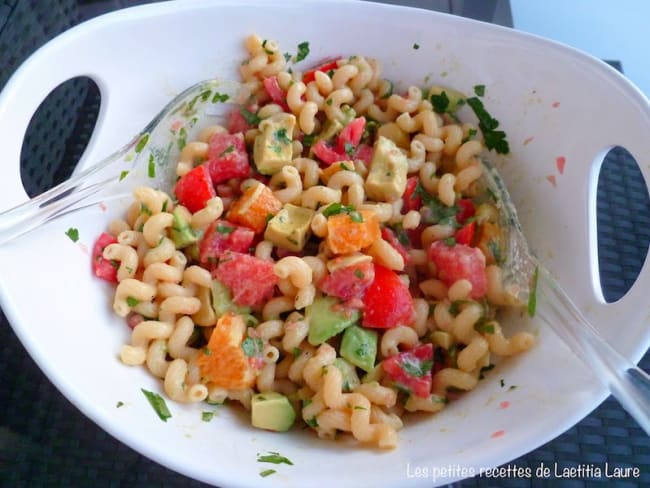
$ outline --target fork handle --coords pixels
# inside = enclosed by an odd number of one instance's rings
[[[540,301],[539,314],[578,356],[596,375],[623,407],[638,423],[649,436],[650,434],[650,376],[609,345],[589,322],[575,305],[558,283],[553,279],[548,271],[540,267],[538,290]]]

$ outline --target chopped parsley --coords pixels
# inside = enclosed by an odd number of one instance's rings
[[[425,360],[420,362],[412,361],[404,361],[402,365],[402,369],[408,374],[412,376],[420,378],[424,376],[431,371],[433,364],[433,360]]]
[[[349,214],[351,220],[356,223],[362,223],[364,222],[362,214],[358,211],[352,206],[344,205],[340,203],[335,202],[326,207],[323,211],[323,216],[328,217],[343,213]]]
[[[354,271],[354,275],[359,279],[363,279],[365,278],[365,274],[359,269],[357,267]]]
[[[277,141],[283,144],[291,144],[292,140],[288,137],[286,128],[282,128],[275,131],[274,136]]]
[[[165,422],[172,416],[163,397],[156,393],[142,389],[141,390],[160,419]]]
[[[394,90],[394,86],[392,82],[390,81],[388,81],[388,87],[386,91],[382,94],[380,98],[383,99],[387,99],[392,95]]]
[[[124,406],[124,402],[120,401],[118,401],[116,405],[116,408],[122,408],[120,407]]]
[[[303,147],[311,147],[313,144],[315,139],[315,135],[313,134],[311,134],[307,135],[307,134],[303,136],[303,140],[302,141]]]
[[[480,371],[479,379],[484,379],[484,373],[485,373],[493,369],[494,369],[495,365],[493,364],[488,364],[490,365],[481,368]]]
[[[346,142],[344,145],[345,154],[351,157],[354,156],[355,150],[355,145],[349,142]]]
[[[500,386],[503,388],[505,386],[505,382],[504,379],[500,379]]]
[[[138,299],[132,296],[128,296],[126,299],[126,302],[129,307],[133,307],[137,306],[140,302]]]
[[[262,120],[257,114],[250,111],[244,108],[242,108],[241,110],[240,108],[240,113],[245,120],[248,125],[254,126],[258,125],[261,121]]]
[[[443,91],[439,94],[435,94],[431,95],[430,100],[432,105],[435,112],[440,114],[445,113],[449,109],[450,101],[445,91]]]
[[[220,157],[228,154],[234,151],[235,149],[234,145],[233,144],[229,144],[227,148],[222,151],[219,156]]]
[[[212,420],[216,414],[216,412],[212,411],[203,411],[201,414],[201,420],[205,422],[208,422]]]
[[[474,92],[477,96],[482,97],[484,96],[485,92],[485,85],[475,85],[474,88]]]
[[[129,171],[127,170],[125,170],[121,172],[119,177],[119,181],[122,181],[129,173]]]
[[[300,43],[299,43],[297,47],[297,53],[295,57],[295,61],[296,63],[301,61],[305,59],[309,54],[310,53],[310,49],[309,42],[305,41]]]
[[[149,178],[155,178],[156,174],[155,159],[153,154],[149,154],[148,167],[148,174]]]
[[[483,133],[485,144],[488,149],[493,149],[500,154],[509,154],[509,145],[506,139],[506,135],[504,131],[498,130],[499,122],[488,113],[484,106],[482,101],[477,97],[471,97],[466,100],[468,105],[472,108],[479,121],[479,127]]]
[[[262,339],[258,338],[247,337],[243,342],[241,346],[244,352],[247,357],[253,357],[257,355],[261,352],[263,348],[263,344]]]
[[[277,464],[282,464],[293,465],[293,462],[287,458],[279,454],[278,452],[268,451],[268,454],[258,454],[257,458],[257,462]]]
[[[215,92],[212,98],[212,103],[216,103],[219,102],[224,103],[229,100],[230,96],[227,94],[222,94],[218,92]]]
[[[529,297],[527,307],[528,316],[533,317],[536,311],[537,297],[536,298],[537,292],[537,288],[539,271],[538,267],[536,267],[532,278],[532,282],[529,294]]]
[[[141,136],[136,145],[134,149],[136,153],[140,153],[143,150],[147,143],[149,139],[149,135],[150,134],[146,133]]]
[[[474,325],[474,329],[479,332],[489,334],[494,334],[495,332],[495,326],[493,322],[491,321],[479,321]]]
[[[292,354],[294,358],[295,358],[301,355],[302,351],[302,349],[298,347],[294,347],[292,351]]]
[[[420,47],[421,46],[417,43],[414,43],[412,47],[413,47],[414,50],[418,50]]]
[[[181,127],[178,133],[178,137],[177,141],[178,149],[181,150],[186,146],[187,135],[187,131],[185,127]]]
[[[275,473],[276,473],[276,470],[272,469],[267,469],[265,470],[264,470],[259,473],[261,477],[266,477]]]
[[[217,225],[216,227],[216,231],[221,234],[226,235],[231,234],[235,229],[236,228],[225,225]]]
[[[452,236],[450,237],[444,238],[443,241],[447,246],[452,247],[456,245],[456,239]]]
[[[65,233],[66,236],[73,242],[77,242],[79,238],[79,232],[77,228],[70,227]]]

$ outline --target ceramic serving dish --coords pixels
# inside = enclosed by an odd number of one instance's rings
[[[244,53],[243,40],[251,32],[276,41],[289,52],[308,40],[311,52],[303,67],[330,56],[359,53],[380,59],[385,77],[406,84],[440,83],[471,93],[476,84],[486,85],[485,104],[507,133],[512,153],[497,161],[516,205],[526,234],[536,252],[603,336],[622,353],[637,362],[650,344],[650,309],[645,291],[650,289],[648,262],[628,294],[615,303],[605,304],[598,281],[595,206],[597,174],[603,155],[614,145],[624,146],[638,160],[646,181],[650,175],[650,106],[647,99],[621,75],[603,63],[571,48],[509,29],[427,11],[346,0],[201,1],[152,4],[116,12],[77,26],[41,48],[16,72],[0,96],[0,145],[3,149],[3,176],[0,180],[0,211],[28,199],[20,182],[19,154],[27,123],[43,98],[60,83],[77,75],[89,75],[100,87],[102,104],[96,128],[79,169],[101,160],[131,139],[175,94],[197,81],[216,76],[235,78]],[[140,389],[160,391],[160,384],[142,368],[128,368],[117,360],[129,331],[111,311],[111,289],[90,274],[89,248],[110,219],[124,211],[128,203],[118,200],[68,215],[0,248],[0,303],[21,341],[47,376],[81,411],[113,436],[155,461],[194,478],[222,486],[431,486],[474,475],[523,455],[565,431],[595,408],[608,394],[554,334],[534,321],[526,325],[537,332],[540,341],[531,352],[500,364],[471,392],[436,416],[412,417],[400,434],[399,448],[386,452],[322,440],[300,430],[283,435],[252,429],[244,415],[223,407],[209,424],[200,419],[204,406],[169,403],[173,417],[163,424],[146,401]],[[294,464],[262,465],[257,455],[277,451]],[[79,229],[80,240],[74,244],[64,233],[70,226]],[[260,477],[261,470],[274,467],[274,476]]]

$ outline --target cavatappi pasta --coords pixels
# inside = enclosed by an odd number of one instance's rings
[[[116,283],[112,308],[132,327],[131,338],[118,354],[124,365],[144,365],[161,380],[167,397],[178,402],[237,402],[252,411],[252,425],[273,430],[289,430],[295,415],[324,439],[345,432],[364,444],[394,448],[407,411],[439,412],[458,391],[472,390],[495,357],[517,354],[531,348],[535,339],[525,331],[505,338],[496,312],[515,303],[500,286],[501,266],[506,250],[493,196],[481,188],[483,135],[476,125],[458,122],[453,109],[461,104],[458,92],[437,86],[411,86],[398,93],[391,81],[382,78],[380,62],[358,55],[336,59],[304,72],[291,67],[277,44],[253,35],[244,41],[248,56],[239,68],[248,98],[242,106],[235,106],[224,125],[210,127],[183,147],[177,165],[178,181],[172,195],[147,187],[138,187],[124,220],[114,221],[96,243],[93,263],[96,275]]]

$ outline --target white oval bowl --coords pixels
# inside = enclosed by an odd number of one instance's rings
[[[622,76],[599,60],[559,44],[501,27],[427,11],[353,1],[200,1],[151,4],[102,16],[65,32],[36,53],[17,71],[0,96],[0,145],[5,148],[6,176],[0,180],[0,211],[26,199],[19,177],[19,153],[27,122],[42,99],[59,83],[75,75],[89,75],[99,84],[103,102],[95,134],[79,167],[86,167],[122,146],[156,114],[173,95],[202,78],[236,77],[238,64],[245,57],[243,38],[252,32],[279,42],[283,50],[294,52],[298,43],[309,40],[311,52],[303,67],[330,56],[360,54],[381,60],[385,76],[404,85],[439,82],[471,94],[475,85],[486,85],[485,104],[507,133],[512,153],[498,162],[533,248],[593,323],[616,348],[636,362],[650,345],[649,307],[643,291],[650,289],[647,261],[630,293],[616,303],[606,305],[599,290],[595,241],[595,187],[601,156],[613,145],[625,146],[640,162],[650,154],[650,107],[647,99]],[[205,406],[169,403],[173,417],[163,424],[145,401],[140,388],[159,391],[161,385],[142,368],[127,368],[116,357],[129,332],[110,309],[111,288],[92,277],[88,250],[111,217],[123,212],[126,202],[114,202],[72,214],[0,248],[0,295],[7,317],[34,360],[68,399],[110,434],[153,460],[193,478],[221,486],[351,486],[431,486],[467,477],[517,458],[561,434],[595,408],[608,394],[552,332],[532,320],[540,341],[532,351],[498,365],[475,389],[435,416],[409,417],[396,450],[386,452],[361,448],[350,443],[323,441],[306,432],[276,434],[252,429],[246,416],[226,407],[208,424],[200,419]],[[293,466],[259,464],[257,454],[275,450],[293,461]],[[79,229],[80,241],[74,245],[64,233],[71,226]],[[261,479],[260,470],[271,467],[278,473]],[[567,163],[561,174],[555,159],[562,156]],[[650,169],[646,164],[640,166],[647,182]]]

